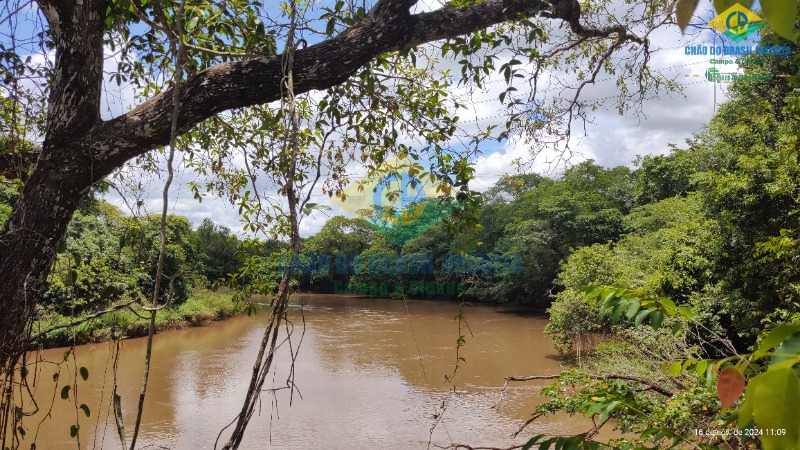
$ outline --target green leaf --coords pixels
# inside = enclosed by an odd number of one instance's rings
[[[776,350],[773,355],[770,366],[776,365],[786,361],[796,361],[800,356],[800,332],[794,334],[784,341]]]
[[[643,321],[652,311],[653,310],[642,310],[637,314],[633,323],[637,326],[639,326]]]
[[[69,385],[65,385],[62,389],[60,395],[62,399],[68,399],[69,397],[69,392],[71,388],[71,386]]]
[[[193,30],[196,28],[199,21],[199,16],[195,16],[187,23],[186,30],[189,31]]]
[[[650,323],[653,329],[655,330],[659,329],[663,321],[664,317],[664,313],[661,311],[654,311],[651,316]]]
[[[605,406],[605,404],[603,403],[593,403],[586,411],[584,415],[588,418],[592,416]]]
[[[535,436],[528,441],[523,445],[522,450],[529,450],[545,435],[539,435]]]
[[[79,408],[85,413],[86,417],[90,417],[90,411],[89,407],[85,404],[81,404]]]
[[[89,375],[88,369],[85,367],[80,367],[79,371],[81,378],[85,381],[88,379]]]
[[[753,414],[756,428],[767,431],[760,437],[764,450],[787,450],[796,449],[800,435],[800,416],[797,412],[798,405],[800,405],[800,379],[791,367],[778,370],[768,370],[758,376],[759,381],[753,393]],[[776,435],[778,430],[786,435]]]
[[[613,293],[607,297],[600,309],[601,313],[604,313],[613,308],[617,303],[617,298],[613,297]]]
[[[728,366],[720,371],[717,381],[717,395],[722,405],[723,411],[734,405],[741,395],[745,388],[746,381],[742,373],[735,366]]]
[[[638,300],[634,299],[635,300],[631,300],[627,308],[625,313],[627,318],[630,319],[634,317],[636,315],[640,308],[640,303]]]
[[[671,316],[675,314],[677,310],[675,303],[671,300],[667,298],[659,298],[659,302],[663,310],[667,315]]]
[[[698,375],[698,376],[702,376],[706,371],[708,367],[708,360],[703,359],[703,360],[698,361],[698,362],[695,367],[695,370]]]
[[[676,14],[677,22],[681,30],[681,31],[685,31],[698,4],[700,0],[678,0],[676,7]]]
[[[739,409],[739,412],[737,420],[737,425],[739,429],[747,428],[752,423],[754,406],[754,392],[761,380],[760,375],[752,378],[747,384],[744,393],[744,399]]]
[[[678,361],[674,362],[668,367],[667,371],[668,375],[672,377],[676,377],[681,374],[680,373],[682,368],[682,366],[681,362]]]
[[[68,287],[72,286],[77,282],[78,276],[77,272],[72,269],[68,271],[68,273],[66,279],[64,280],[64,284]]]
[[[797,17],[797,2],[784,0],[761,0],[762,13],[767,23],[777,34],[785,39],[796,42],[797,38],[795,30],[795,25]]]
[[[618,302],[613,311],[611,315],[611,318],[612,322],[617,322],[620,316],[625,309],[626,305],[626,301],[621,301],[619,302]]]
[[[611,401],[605,409],[598,417],[598,421],[603,422],[607,419],[610,414],[621,402],[619,401]]]
[[[785,323],[777,326],[766,335],[759,345],[757,349],[752,355],[753,360],[759,359],[767,355],[771,350],[779,345],[790,336],[800,331],[800,324],[785,324]]]
[[[70,428],[70,437],[74,438],[77,436],[79,429],[79,425],[71,425]]]

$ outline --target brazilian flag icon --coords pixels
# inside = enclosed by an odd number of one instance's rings
[[[761,18],[745,7],[737,3],[732,6],[707,23],[733,41],[739,43],[761,28],[765,25]]]

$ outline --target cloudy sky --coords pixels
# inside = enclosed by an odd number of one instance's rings
[[[532,159],[530,144],[517,139],[499,143],[490,142],[481,147],[482,154],[474,158],[476,174],[472,189],[483,191],[491,187],[502,174],[514,172],[512,161],[521,159],[527,163],[528,170],[555,176],[567,165],[591,159],[604,166],[631,165],[637,155],[666,154],[670,144],[683,145],[686,139],[699,132],[713,113],[715,105],[725,100],[724,86],[707,81],[703,76],[710,57],[684,55],[684,45],[712,42],[713,33],[702,30],[683,35],[676,25],[666,25],[654,31],[650,36],[654,53],[650,63],[651,68],[661,70],[683,86],[683,92],[666,94],[645,101],[641,108],[642,114],[619,115],[615,108],[602,106],[592,113],[583,133],[583,124],[576,124],[570,144],[572,155],[567,163],[553,164],[554,157],[563,151],[563,146],[545,152]],[[170,212],[186,216],[197,225],[206,217],[237,232],[243,227],[236,210],[223,199],[208,197],[200,203],[193,199],[187,183],[195,179],[194,174],[178,167],[177,180],[170,192]],[[465,112],[459,111],[463,127],[497,125],[502,126],[504,118],[498,116],[500,105],[495,100],[503,83],[502,75],[496,74],[487,84],[488,90],[472,94],[473,105]],[[131,88],[107,83],[103,112],[104,118],[116,116],[137,102]],[[339,214],[351,215],[328,200],[319,188],[312,195],[312,201],[330,206],[332,210],[318,212],[303,220],[301,231],[305,236],[315,233],[329,217]],[[147,213],[160,213],[163,182],[156,177],[149,177],[143,181],[142,199]],[[584,89],[583,98],[587,100],[613,98],[618,92],[613,79],[600,77],[601,82]],[[127,205],[116,192],[107,195],[108,200],[127,210]],[[700,9],[707,8],[693,21],[702,23],[701,17],[711,17],[710,3],[702,2]],[[265,195],[275,196],[274,188],[265,187]],[[548,96],[557,96],[560,92],[548,92]],[[128,199],[128,205],[137,201]]]

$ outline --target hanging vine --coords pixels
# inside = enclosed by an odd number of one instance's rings
[[[299,119],[294,91],[293,72],[294,55],[299,41],[305,43],[304,39],[296,42],[295,38],[297,15],[297,1],[291,1],[290,22],[286,40],[286,49],[282,59],[283,75],[281,82],[281,104],[279,116],[283,117],[286,133],[278,159],[278,164],[283,175],[283,185],[280,192],[288,201],[289,215],[290,261],[296,260],[300,254],[301,244],[299,229],[300,209],[307,201],[308,197],[301,204],[296,185],[296,177],[298,158],[301,152],[298,139]],[[242,441],[247,426],[253,414],[267,376],[272,369],[276,351],[278,347],[278,336],[282,321],[286,322],[289,297],[291,293],[292,264],[288,264],[285,268],[271,304],[269,319],[257,355],[248,389],[241,410],[235,418],[235,426],[231,435],[222,449],[237,449]],[[222,433],[223,429],[215,442],[215,449]],[[287,334],[291,333],[287,327]]]

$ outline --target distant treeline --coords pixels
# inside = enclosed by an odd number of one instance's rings
[[[259,279],[260,293],[268,293],[281,270],[291,263],[298,275],[297,286],[305,291],[351,293],[393,297],[459,298],[474,301],[531,304],[550,308],[554,337],[571,346],[569,334],[608,330],[607,320],[596,315],[598,305],[589,305],[578,290],[591,284],[617,284],[646,290],[701,309],[708,314],[708,326],[740,342],[751,342],[764,322],[777,321],[796,312],[800,290],[796,236],[799,162],[792,146],[782,142],[793,136],[794,122],[786,119],[778,92],[758,92],[758,85],[741,83],[733,100],[723,105],[702,134],[667,156],[649,156],[637,159],[634,170],[627,167],[604,168],[589,160],[573,166],[556,179],[535,174],[505,175],[484,194],[469,226],[456,227],[448,204],[429,201],[402,226],[386,227],[361,218],[331,217],[316,234],[304,240],[299,260],[287,261],[284,242],[236,238],[230,231],[207,220],[194,230],[186,217],[167,217],[167,248],[160,298],[184,302],[193,286],[240,285]],[[108,203],[89,195],[74,217],[50,275],[41,306],[72,314],[104,307],[117,298],[152,298],[159,239],[159,216],[129,217]],[[14,185],[0,183],[0,220],[4,221],[17,195]]]
[[[328,293],[347,286],[350,291],[382,295],[452,298],[500,303],[515,302],[550,307],[550,333],[565,350],[575,345],[574,339],[611,331],[609,317],[598,315],[600,304],[592,304],[580,290],[590,285],[616,285],[640,289],[701,311],[702,325],[745,349],[763,329],[794,318],[800,308],[800,249],[798,242],[800,183],[800,162],[795,144],[797,126],[794,103],[783,103],[788,91],[756,83],[741,83],[731,86],[731,100],[721,106],[704,131],[688,141],[686,149],[673,148],[669,155],[639,157],[631,167],[604,168],[589,160],[573,166],[556,179],[534,174],[506,175],[485,193],[473,226],[455,228],[446,215],[434,214],[398,240],[399,230],[382,229],[362,219],[334,217],[304,243],[304,252],[332,255],[331,269],[303,275],[300,286]],[[370,262],[406,260],[415,255],[418,261],[436,261],[434,274],[369,269]],[[361,272],[336,270],[336,255],[360,255]],[[515,270],[481,270],[498,256],[514,262]],[[448,270],[452,256],[461,255],[462,270]]]

